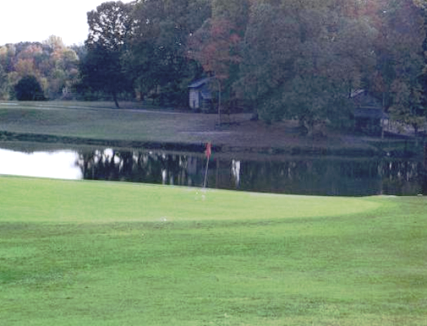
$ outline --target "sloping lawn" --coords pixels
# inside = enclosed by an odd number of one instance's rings
[[[104,182],[62,181],[8,177],[0,177],[0,324],[9,326],[26,325],[54,326],[95,325],[427,325],[427,199],[423,197],[384,197],[354,198],[289,196]]]
[[[139,141],[144,142],[166,142],[190,144],[198,144],[208,142],[226,147],[223,151],[230,151],[239,147],[248,148],[261,148],[265,151],[271,149],[272,145],[288,152],[321,153],[331,152],[335,155],[370,155],[377,150],[368,144],[363,138],[343,136],[334,132],[327,138],[298,137],[297,125],[296,121],[286,121],[272,125],[268,125],[261,121],[255,122],[250,120],[251,114],[223,115],[223,120],[225,124],[221,127],[217,126],[218,118],[216,114],[199,114],[188,111],[182,112],[168,110],[144,108],[138,103],[124,103],[123,109],[112,109],[113,103],[95,102],[64,102],[60,101],[44,102],[0,102],[0,139],[6,137],[5,133],[11,133],[16,134],[7,136],[9,142],[20,135],[33,136],[48,136],[57,137],[54,143],[63,141],[63,137],[74,137],[84,140],[95,140],[107,142],[113,140],[119,142]],[[36,141],[46,142],[45,138]]]

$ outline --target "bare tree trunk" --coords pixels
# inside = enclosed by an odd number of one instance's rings
[[[427,141],[424,145],[424,167],[427,172]]]
[[[412,125],[412,126],[414,130],[415,145],[418,147],[419,143],[418,134],[418,126],[415,124]]]
[[[218,84],[218,112],[219,126],[221,126],[221,83],[217,78]]]
[[[116,108],[120,109],[118,108],[120,108],[117,97],[117,93],[115,92],[113,92],[113,96],[114,102],[116,106]]]
[[[381,139],[384,139],[384,121],[385,105],[385,92],[383,92],[382,101],[382,114],[380,122],[381,120]]]

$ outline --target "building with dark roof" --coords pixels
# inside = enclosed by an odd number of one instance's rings
[[[213,107],[213,96],[211,90],[211,84],[215,77],[205,77],[207,78],[200,79],[193,82],[188,86],[189,90],[189,105],[191,109],[197,111],[201,110],[206,112],[211,110]]]
[[[351,92],[350,98],[352,99],[354,107],[353,113],[354,125],[356,131],[358,131],[370,134],[380,134],[382,127],[382,122],[389,119],[389,116],[383,110],[382,103],[378,99],[371,95],[366,91],[362,89]]]

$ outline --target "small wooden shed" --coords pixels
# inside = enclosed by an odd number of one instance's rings
[[[353,100],[354,108],[353,114],[355,130],[371,134],[380,134],[384,120],[388,120],[389,116],[383,112],[382,103],[377,99],[371,95],[364,89],[352,91],[350,98]]]
[[[193,82],[188,86],[189,90],[189,105],[192,110],[199,111],[199,110],[207,112],[213,108],[213,98],[211,90],[211,84],[213,80],[213,77],[205,77],[207,78],[200,79]]]

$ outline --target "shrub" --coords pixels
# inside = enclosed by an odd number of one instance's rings
[[[15,95],[17,100],[22,101],[41,101],[46,100],[44,93],[36,77],[32,76],[25,76],[16,84],[15,89]]]

